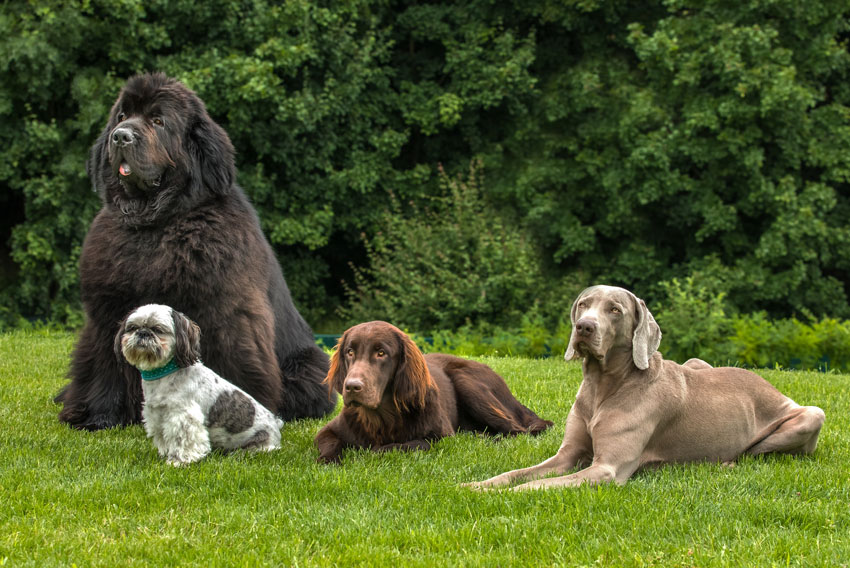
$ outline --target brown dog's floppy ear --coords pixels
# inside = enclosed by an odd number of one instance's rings
[[[346,365],[342,356],[343,346],[347,335],[347,331],[339,339],[331,357],[329,370],[327,375],[323,381],[324,384],[328,385],[328,394],[331,396],[334,390],[341,394],[346,373]]]
[[[646,305],[644,301],[634,296],[636,306],[635,317],[635,327],[632,344],[633,360],[638,369],[644,370],[649,367],[649,359],[657,350],[660,344],[661,338],[661,333],[660,329]]]
[[[201,359],[200,344],[200,330],[197,324],[181,313],[172,309],[172,317],[173,321],[175,338],[174,359],[179,368],[189,367]]]
[[[434,383],[426,364],[423,354],[412,340],[405,334],[398,329],[396,333],[401,343],[402,351],[394,379],[394,402],[398,410],[410,410],[424,408],[426,396],[429,389],[435,387]]]

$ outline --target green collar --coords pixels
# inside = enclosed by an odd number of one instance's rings
[[[153,369],[146,371],[141,369],[141,376],[144,381],[156,381],[179,370],[178,366],[174,359],[172,359],[162,367]]]

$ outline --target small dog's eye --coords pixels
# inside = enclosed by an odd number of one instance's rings
[[[163,122],[161,118],[157,117],[152,120],[152,121],[155,125],[159,126],[163,126]]]
[[[134,324],[129,324],[125,326],[125,331],[130,332],[132,332],[138,329],[136,325]]]
[[[585,308],[586,306],[585,302],[581,301],[583,302],[579,302],[578,307],[581,308]]]

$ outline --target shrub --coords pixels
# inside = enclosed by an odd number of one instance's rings
[[[393,200],[391,209],[381,217],[375,237],[364,237],[368,254],[368,267],[354,267],[354,288],[348,288],[348,305],[340,312],[351,323],[372,319],[384,319],[399,326],[422,331],[466,329],[468,334],[484,325],[503,327],[522,326],[524,313],[543,298],[551,296],[549,281],[542,271],[541,262],[533,243],[514,222],[502,216],[485,201],[482,194],[483,173],[481,161],[473,160],[466,176],[451,177],[440,167],[440,184],[444,197],[432,197],[429,208],[423,209],[413,202],[405,213],[397,199]]]

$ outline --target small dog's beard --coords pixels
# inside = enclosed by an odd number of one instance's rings
[[[134,334],[130,336],[126,336],[122,342],[122,352],[129,363],[140,370],[146,371],[158,368],[164,366],[171,357],[171,349],[158,337],[144,337],[140,338]]]

